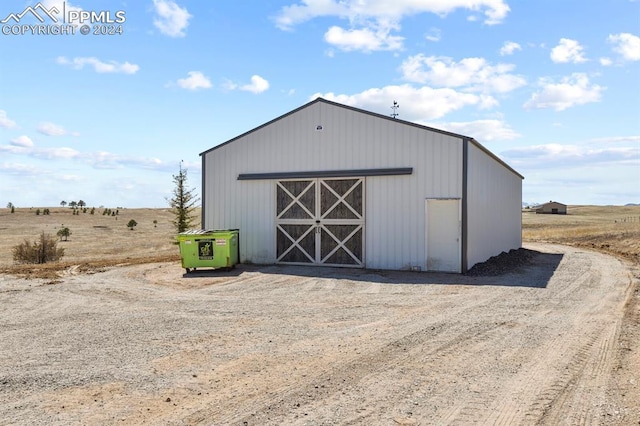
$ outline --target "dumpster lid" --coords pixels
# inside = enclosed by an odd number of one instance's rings
[[[199,230],[190,230],[177,234],[180,235],[199,235],[215,233],[222,232],[228,232],[239,231],[239,229],[203,229]]]

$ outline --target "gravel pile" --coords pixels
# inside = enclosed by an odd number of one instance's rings
[[[496,256],[491,257],[486,261],[475,265],[467,271],[466,275],[475,276],[496,276],[512,272],[518,268],[525,266],[531,263],[537,253],[536,251],[520,248],[518,249],[513,249],[508,252],[503,252]]]

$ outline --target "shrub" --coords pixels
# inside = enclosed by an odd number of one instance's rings
[[[69,228],[67,227],[63,227],[57,231],[57,236],[60,237],[61,242],[64,238],[64,241],[67,241],[69,236],[71,235],[71,232]]]
[[[137,222],[135,220],[131,219],[127,224],[127,228],[128,227],[131,229],[129,230],[133,230],[136,225],[137,227]]]
[[[13,247],[13,259],[16,263],[41,264],[58,260],[62,258],[64,254],[64,248],[57,248],[57,240],[50,235],[42,232],[38,240],[37,240],[32,243],[27,240],[20,244]]]

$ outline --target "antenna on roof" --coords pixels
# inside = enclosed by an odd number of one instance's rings
[[[392,117],[395,119],[396,119],[399,114],[398,112],[397,114],[397,109],[399,108],[399,104],[394,100],[393,102],[393,106],[390,107],[393,109],[393,113],[389,115]]]

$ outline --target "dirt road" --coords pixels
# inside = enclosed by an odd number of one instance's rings
[[[495,277],[274,266],[242,266],[231,272],[202,272],[185,277],[178,264],[158,264],[113,268],[91,275],[76,275],[72,268],[58,285],[0,276],[0,424],[182,424],[313,425],[386,424],[390,425],[469,424],[638,424],[640,413],[630,400],[640,385],[640,371],[620,371],[628,357],[638,359],[638,347],[621,348],[620,332],[624,305],[631,295],[632,274],[618,259],[566,246],[528,245],[538,252],[530,265],[506,275]],[[625,336],[627,345],[635,336]]]

